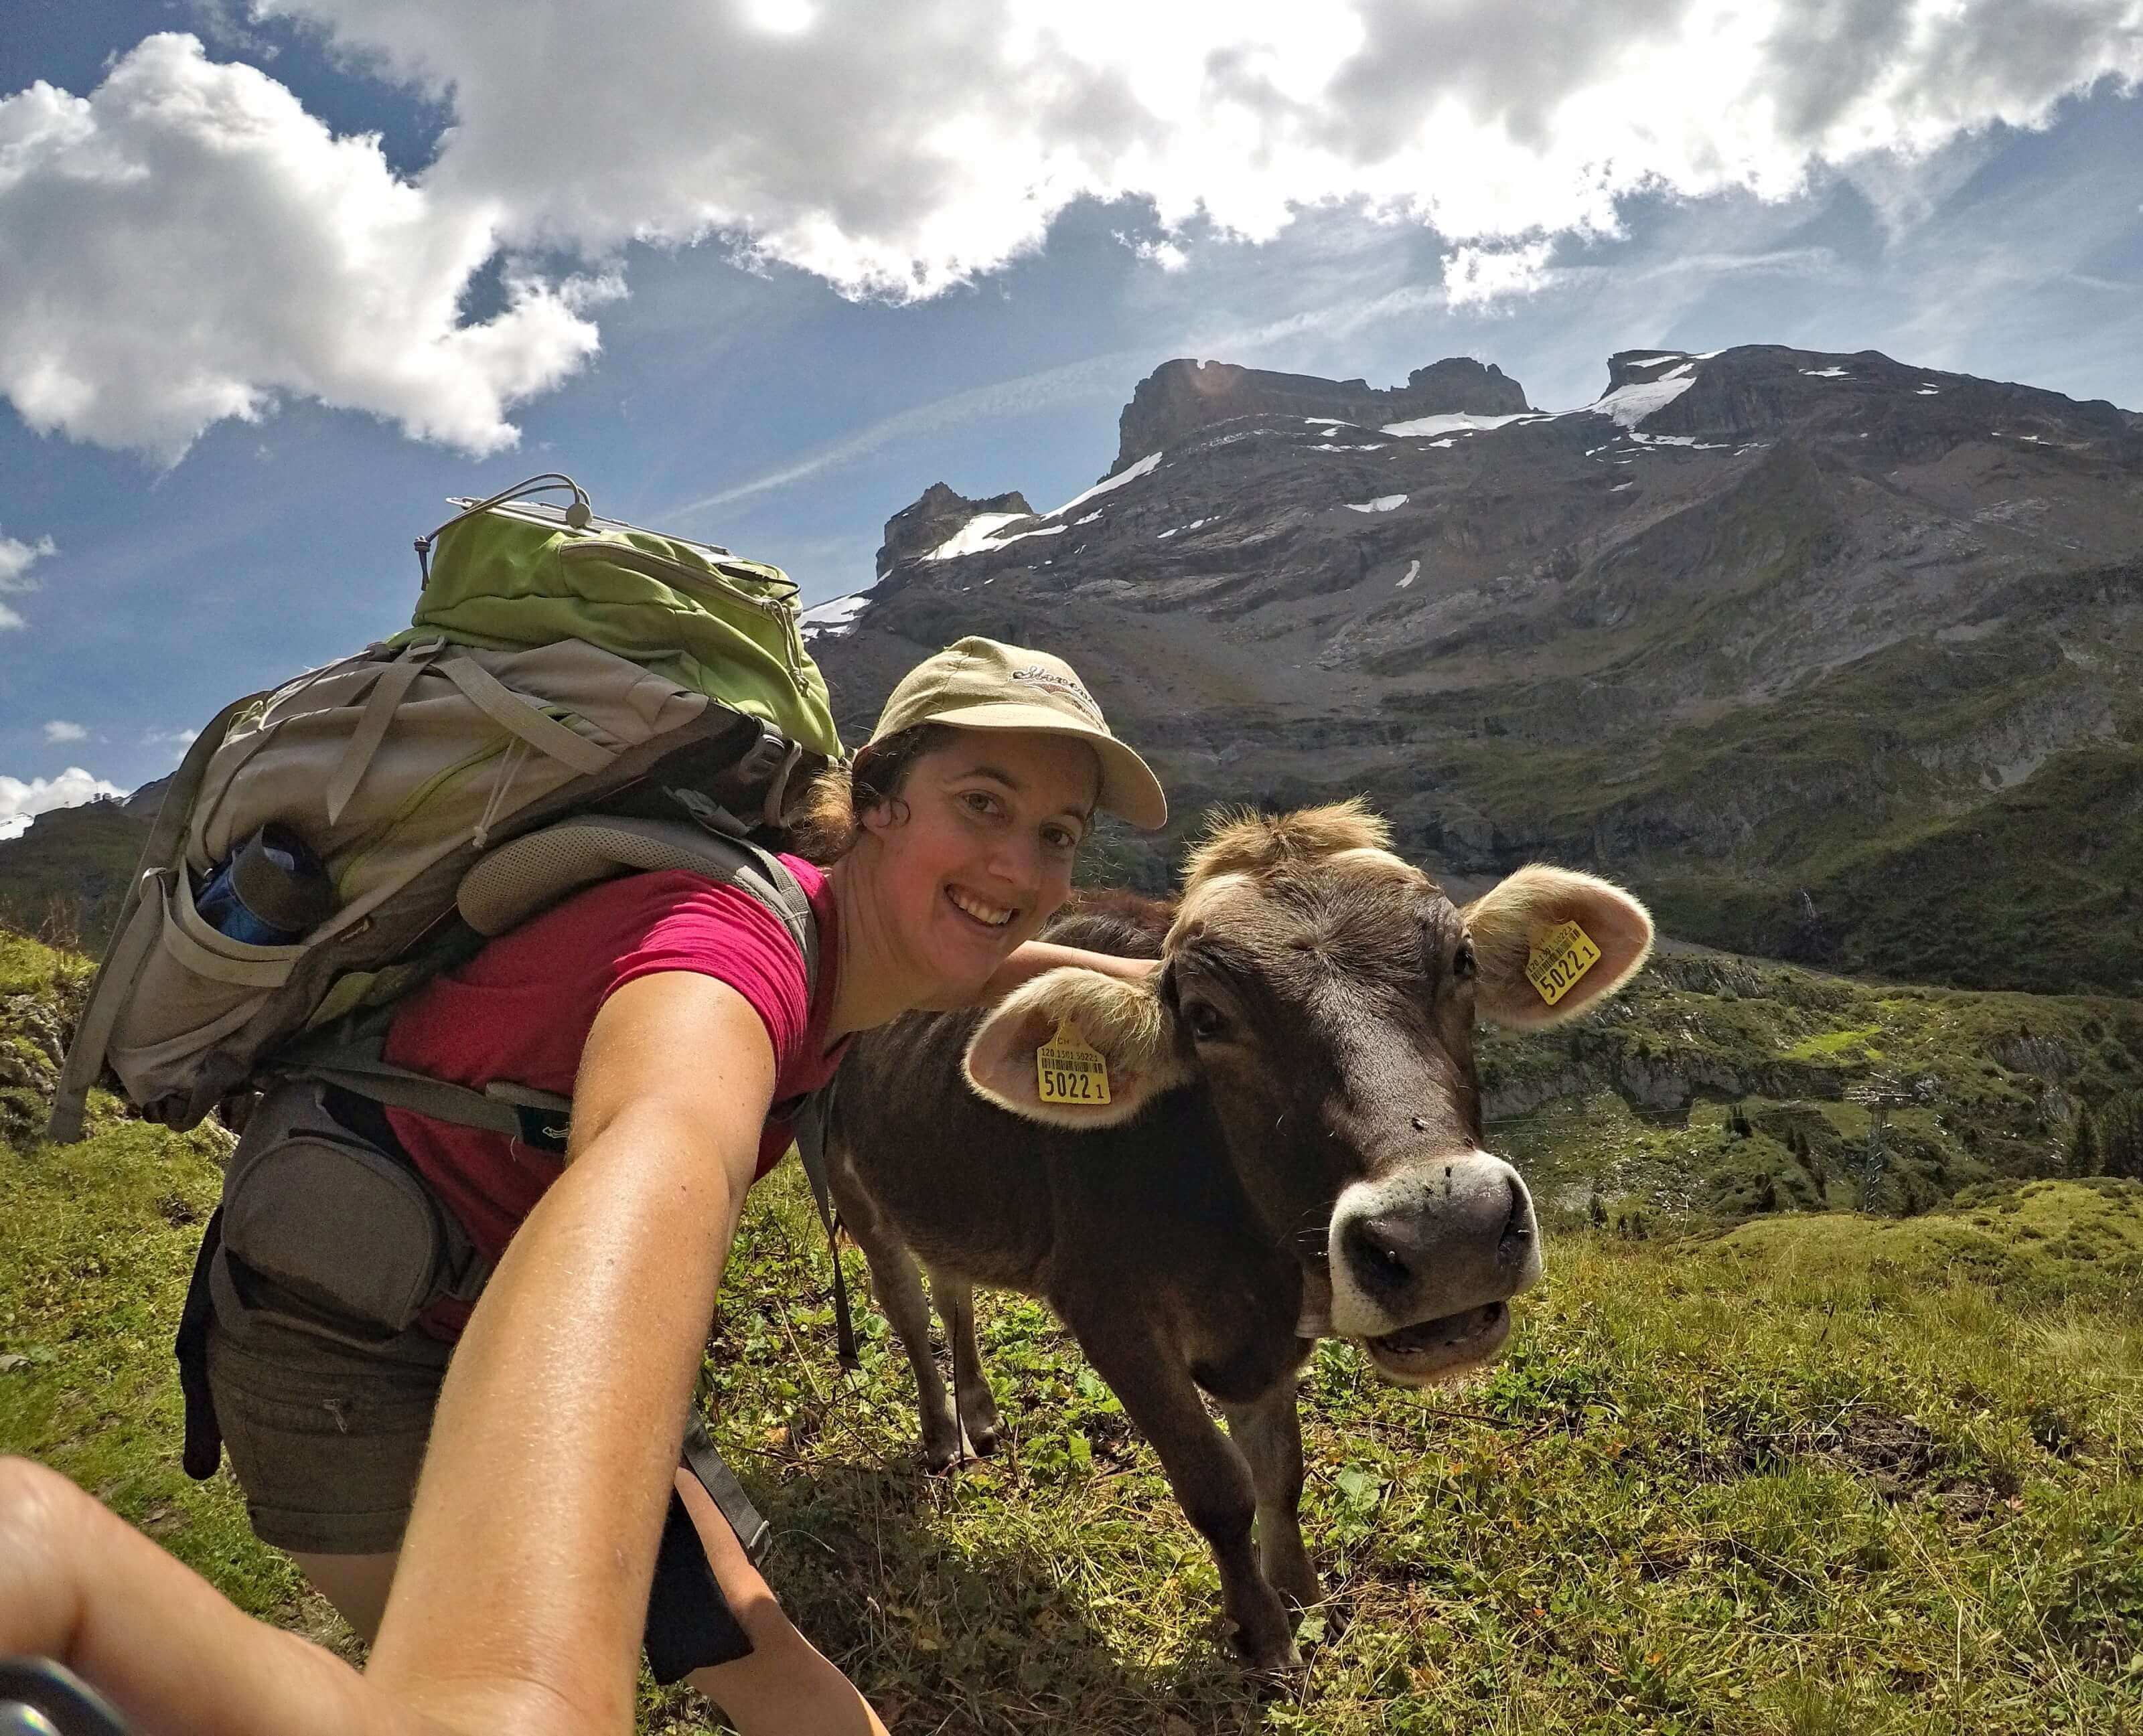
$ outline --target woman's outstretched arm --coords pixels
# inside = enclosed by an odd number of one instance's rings
[[[448,1722],[533,1733],[630,1729],[642,1622],[684,1418],[775,1080],[774,1055],[761,1020],[738,992],[710,977],[678,972],[640,978],[610,997],[582,1051],[567,1165],[508,1244],[448,1368],[394,1584],[368,1670],[371,1679]]]
[[[0,1649],[58,1657],[151,1731],[212,1729],[226,1736],[448,1736],[448,1733],[629,1731],[642,1620],[686,1405],[775,1081],[773,1055],[760,1020],[734,989],[680,972],[642,978],[611,997],[590,1036],[577,1095],[572,1161],[511,1242],[449,1368],[398,1574],[368,1674],[362,1678],[321,1649],[246,1617],[195,1575],[57,1475],[19,1461],[0,1462]]]

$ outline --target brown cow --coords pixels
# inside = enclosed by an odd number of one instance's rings
[[[1058,922],[1050,938],[1166,962],[1149,986],[1071,968],[1037,977],[989,1012],[915,1016],[859,1041],[839,1081],[827,1139],[834,1191],[918,1374],[926,1455],[935,1466],[958,1457],[963,1426],[977,1452],[993,1447],[998,1421],[973,1337],[972,1286],[997,1285],[1045,1298],[1156,1448],[1185,1513],[1210,1544],[1242,1651],[1261,1667],[1296,1661],[1284,1596],[1307,1606],[1320,1596],[1296,1516],[1303,1475],[1295,1380],[1318,1335],[1356,1341],[1387,1378],[1415,1385],[1477,1367],[1498,1352],[1509,1332],[1508,1300],[1541,1274],[1538,1229],[1526,1186],[1507,1164],[1482,1150],[1473,1020],[1539,1026],[1582,1009],[1625,981],[1648,952],[1652,925],[1641,904],[1602,880],[1538,865],[1520,870],[1461,912],[1423,873],[1392,853],[1383,823],[1352,803],[1279,817],[1225,819],[1192,854],[1176,908],[1126,900]],[[1111,1099],[1106,1107],[1041,1101],[1036,1051],[1066,1022],[1106,1056]],[[1527,978],[1528,954],[1550,930],[1574,919],[1602,955],[1551,1007]],[[928,1268],[953,1350],[957,1416],[930,1352],[928,1309],[910,1249]],[[1230,1425],[1225,1436],[1208,1419],[1199,1391],[1217,1400]]]

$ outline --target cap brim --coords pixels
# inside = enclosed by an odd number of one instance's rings
[[[926,721],[973,729],[1031,731],[1078,739],[1091,746],[1100,761],[1102,775],[1096,805],[1144,830],[1159,830],[1167,823],[1167,804],[1164,791],[1152,771],[1135,751],[1106,732],[1072,719],[1062,711],[1044,706],[1002,703],[969,706],[932,714]]]

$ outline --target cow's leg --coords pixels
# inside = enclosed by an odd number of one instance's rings
[[[923,1456],[929,1469],[940,1471],[953,1465],[960,1457],[960,1423],[935,1359],[930,1338],[930,1309],[917,1263],[898,1242],[874,1244],[858,1236],[869,1264],[875,1293],[908,1354],[917,1379]]]
[[[843,1224],[866,1255],[875,1295],[908,1356],[917,1381],[923,1456],[930,1470],[943,1470],[955,1462],[960,1453],[960,1427],[933,1355],[930,1334],[930,1312],[918,1267],[897,1233],[844,1166],[835,1167],[833,1177]]]
[[[1223,1405],[1231,1437],[1248,1462],[1256,1496],[1256,1533],[1262,1569],[1269,1582],[1283,1595],[1305,1610],[1319,1602],[1322,1594],[1319,1578],[1307,1553],[1300,1531],[1299,1506],[1304,1482],[1304,1464],[1294,1381],[1291,1378],[1277,1382],[1269,1392],[1247,1405]]]
[[[979,1456],[993,1454],[999,1436],[1000,1417],[982,1360],[975,1333],[973,1285],[934,1269],[931,1274],[932,1292],[951,1348],[958,1412],[971,1447]]]
[[[1093,1310],[1062,1310],[1095,1368],[1115,1392],[1128,1415],[1154,1446],[1183,1513],[1210,1543],[1220,1575],[1225,1610],[1236,1625],[1238,1646],[1251,1664],[1267,1669],[1299,1664],[1290,1620],[1281,1600],[1260,1569],[1251,1537],[1258,1498],[1244,1455],[1210,1419],[1180,1352],[1154,1334],[1124,1333],[1114,1303]]]

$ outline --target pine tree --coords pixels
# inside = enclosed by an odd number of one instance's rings
[[[2131,1092],[2107,1105],[2096,1132],[2102,1153],[2102,1174],[2143,1181],[2143,1092]]]
[[[2066,1158],[2066,1173],[2072,1177],[2080,1178],[2099,1175],[2102,1167],[2103,1155],[2096,1124],[2088,1107],[2080,1107],[2071,1136]]]

